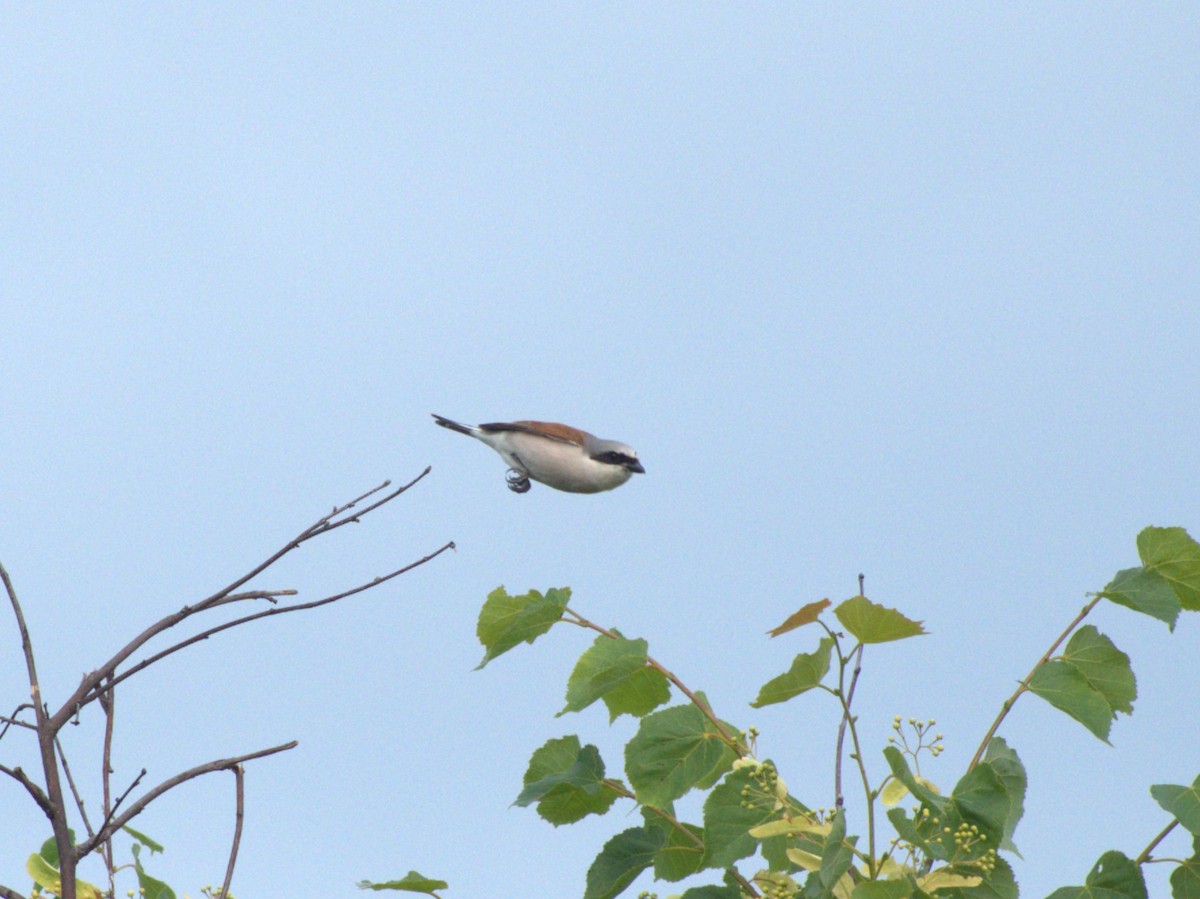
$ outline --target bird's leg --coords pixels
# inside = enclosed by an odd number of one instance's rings
[[[510,468],[506,473],[506,482],[510,490],[516,493],[521,494],[528,492],[531,488],[531,482],[526,472],[515,468]]]

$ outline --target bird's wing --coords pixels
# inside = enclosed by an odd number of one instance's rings
[[[527,433],[570,444],[582,446],[589,435],[582,430],[558,423],[531,421],[518,421],[509,423],[491,423],[478,425],[480,429],[489,432],[513,431]]]

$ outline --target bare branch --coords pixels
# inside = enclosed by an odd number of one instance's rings
[[[235,794],[236,801],[235,818],[235,828],[230,855],[222,888],[216,899],[228,899],[230,886],[240,843],[244,814],[244,770],[241,765],[236,765],[231,769],[236,777]]]
[[[98,697],[99,703],[105,715],[105,731],[102,755],[102,810],[105,820],[109,819],[112,813],[111,792],[111,775],[113,771],[111,764],[111,757],[115,720],[115,693],[109,691]],[[109,895],[115,897],[115,872],[111,839],[106,839],[102,845],[102,853],[109,881]]]
[[[29,632],[11,579],[6,569],[0,563],[0,578],[3,582],[12,608],[16,618],[22,645],[22,649],[26,664],[32,702],[39,725],[43,719],[42,703],[36,670],[36,666]]]
[[[26,897],[14,890],[3,885],[0,885],[0,899],[26,899]]]
[[[117,667],[153,638],[195,614],[227,601],[235,591],[310,539],[354,521],[390,502],[426,476],[432,468],[428,467],[415,478],[360,511],[347,515],[359,503],[390,486],[389,480],[344,505],[333,509],[248,572],[220,590],[191,606],[186,606],[153,624],[135,637],[106,662],[83,678],[73,694],[50,719],[51,729],[56,733],[78,709],[97,697],[100,683],[116,672]]]
[[[341,593],[305,603],[288,606],[278,606],[223,623],[190,637],[143,660],[118,675],[113,676],[105,683],[96,687],[94,693],[85,697],[81,702],[86,703],[142,670],[167,656],[225,630],[267,617],[315,608],[341,600],[373,588],[426,563],[448,550],[457,548],[452,540],[426,556],[390,573]]]
[[[136,777],[106,812],[106,816],[101,826],[101,833],[108,826],[120,805],[137,786],[148,772],[144,767]],[[89,834],[89,843],[96,843],[101,841],[96,840],[96,834]],[[107,839],[101,842],[108,844]]]
[[[58,755],[61,761],[64,773],[82,819],[89,837],[94,833],[87,815],[84,802],[73,779],[61,742],[56,735],[54,739]]]
[[[53,814],[53,807],[49,799],[39,786],[30,779],[20,767],[11,768],[0,764],[0,772],[8,775],[22,784],[45,814],[50,818]]]
[[[15,726],[24,728],[36,731],[36,725],[19,720],[18,716],[22,711],[34,709],[32,703],[22,703],[12,712],[10,716],[0,716],[0,720],[4,725],[0,730],[0,739],[2,739],[10,727]]]
[[[292,749],[299,744],[294,740],[287,743],[239,756],[225,759],[219,759],[194,767],[172,777],[153,788],[129,806],[125,812],[112,818],[93,837],[74,847],[74,859],[81,859],[93,851],[97,846],[119,830],[140,813],[152,802],[164,793],[185,782],[205,774],[232,768],[245,762]]]

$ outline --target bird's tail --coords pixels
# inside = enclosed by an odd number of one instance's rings
[[[474,429],[470,427],[435,414],[431,414],[437,424],[448,429],[470,436],[474,436]]]

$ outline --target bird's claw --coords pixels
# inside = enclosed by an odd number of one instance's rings
[[[516,493],[521,494],[528,492],[531,488],[531,483],[528,475],[524,472],[517,469],[509,469],[506,475],[506,482],[509,489]]]

